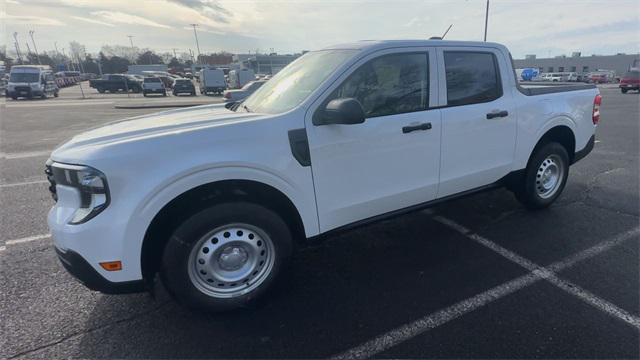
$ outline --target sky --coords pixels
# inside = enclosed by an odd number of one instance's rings
[[[304,50],[312,50],[338,43],[375,39],[418,39],[442,35],[449,25],[454,24],[445,38],[453,40],[483,40],[486,0],[388,0],[384,1],[328,0],[251,1],[199,0],[0,0],[0,16],[3,43],[9,51],[13,49],[13,33],[17,32],[21,49],[25,51],[29,30],[33,30],[37,47],[40,52],[67,47],[70,41],[76,41],[86,46],[87,52],[97,53],[103,45],[129,45],[129,34],[135,46],[161,52],[197,50],[191,23],[197,23],[201,53],[227,51],[235,53],[262,52],[295,53]],[[640,0],[490,0],[488,40],[507,45],[516,59],[534,53],[539,57],[555,56],[580,51],[584,54],[640,53]]]

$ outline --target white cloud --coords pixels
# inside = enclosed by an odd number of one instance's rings
[[[121,12],[113,11],[95,11],[90,14],[96,16],[115,23],[122,23],[127,24],[148,26],[153,27],[164,28],[168,29],[172,27],[166,25],[155,22],[142,17]]]
[[[97,20],[90,18],[83,17],[77,16],[71,16],[71,18],[85,22],[111,27],[112,27],[116,26],[113,24]]]
[[[0,12],[0,18],[8,24],[30,25],[53,26],[64,26],[67,25],[56,19],[44,17],[36,16],[24,16],[10,15],[5,12]]]

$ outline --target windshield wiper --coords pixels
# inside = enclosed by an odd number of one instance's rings
[[[245,111],[248,112],[250,113],[252,111],[244,104],[242,104],[243,109],[247,110]]]

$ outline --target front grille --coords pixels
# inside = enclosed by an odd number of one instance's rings
[[[19,93],[21,92],[25,92],[29,93],[31,92],[31,88],[27,86],[16,86],[15,89],[15,91]]]
[[[47,162],[45,169],[45,173],[50,184],[48,188],[55,202],[57,200],[56,183],[54,179],[53,173],[51,165]]]

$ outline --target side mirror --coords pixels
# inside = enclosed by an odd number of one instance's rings
[[[327,104],[324,110],[320,112],[318,119],[314,119],[314,125],[337,124],[344,124],[348,125],[364,123],[365,119],[365,114],[362,106],[356,98],[342,98],[340,99],[334,99]]]

